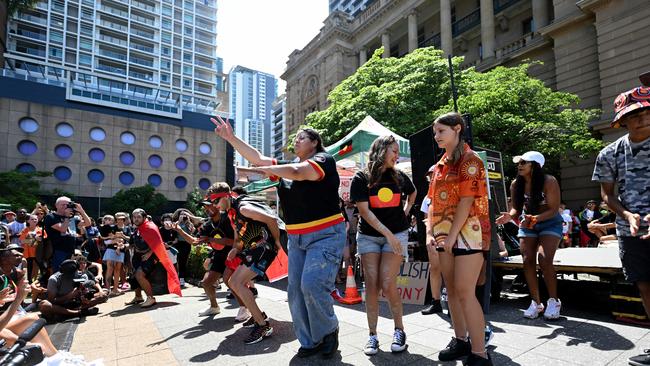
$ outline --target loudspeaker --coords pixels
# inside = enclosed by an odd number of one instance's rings
[[[415,133],[409,137],[410,147],[413,182],[417,190],[417,197],[412,211],[415,215],[417,219],[417,228],[419,249],[414,251],[414,256],[416,260],[428,261],[425,245],[425,234],[424,215],[420,210],[420,206],[428,191],[429,183],[426,179],[426,174],[431,166],[440,159],[441,151],[437,146],[434,140],[433,130],[430,126]]]

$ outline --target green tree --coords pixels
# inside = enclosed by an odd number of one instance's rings
[[[206,217],[207,215],[205,212],[201,203],[204,196],[201,190],[196,186],[192,191],[187,194],[186,204],[186,208],[192,212],[196,216],[202,217]]]
[[[46,172],[41,172],[23,173],[15,171],[0,172],[0,192],[2,192],[2,196],[0,199],[0,203],[10,204],[13,210],[24,208],[28,210],[33,209],[38,201],[41,193],[39,178],[50,176],[53,174]]]
[[[109,212],[120,212],[118,211],[130,212],[137,208],[143,208],[149,215],[156,216],[161,215],[168,201],[166,197],[160,193],[156,192],[154,187],[149,184],[142,186],[118,191],[113,197],[109,205],[110,209]]]
[[[527,74],[529,63],[514,67],[499,67],[481,74],[472,68],[465,70],[458,69],[463,58],[455,57],[452,61],[458,89],[458,104],[460,113],[471,113],[475,145],[501,151],[505,162],[510,161],[511,157],[529,150],[538,150],[547,156],[549,171],[557,173],[560,159],[573,152],[583,157],[596,151],[602,146],[602,142],[593,137],[587,123],[598,116],[599,111],[578,109],[578,96],[567,93],[553,91],[541,82]],[[309,114],[306,119],[307,124],[323,133],[325,144],[331,144],[344,136],[367,115],[371,115],[397,134],[407,137],[413,133],[429,126],[437,116],[453,110],[447,60],[442,57],[442,51],[423,47],[401,58],[381,58],[382,49],[377,50],[370,60],[336,87],[329,95],[330,104],[327,109]],[[506,163],[504,167],[514,173],[514,167]]]

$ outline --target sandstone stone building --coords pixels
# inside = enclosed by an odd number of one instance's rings
[[[616,94],[639,84],[638,75],[650,69],[650,40],[643,31],[650,25],[650,7],[646,0],[377,0],[353,16],[339,11],[331,12],[319,32],[303,49],[293,51],[289,56],[286,72],[281,76],[287,82],[286,121],[287,136],[294,131],[311,111],[326,109],[328,104],[327,95],[332,89],[364,63],[377,48],[384,47],[384,57],[399,57],[419,47],[435,46],[448,54],[465,57],[464,66],[484,71],[499,65],[514,65],[526,60],[541,60],[543,65],[530,68],[531,75],[544,81],[551,88],[576,94],[581,98],[580,107],[602,109],[602,116],[590,125],[608,142],[621,134],[608,128],[613,114],[612,104]],[[574,159],[566,161],[562,176],[563,196],[573,208],[599,195],[597,187],[589,182],[594,160],[578,161]]]

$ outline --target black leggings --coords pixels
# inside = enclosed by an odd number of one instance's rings
[[[177,260],[179,271],[179,278],[185,278],[187,274],[186,272],[188,259],[191,251],[191,245],[184,241],[178,241],[174,246],[178,251]]]
[[[27,260],[27,276],[29,284],[33,283],[32,282],[32,275],[33,269],[35,265],[39,267],[35,257],[25,259]]]

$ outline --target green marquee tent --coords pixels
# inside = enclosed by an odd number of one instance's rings
[[[398,142],[399,146],[400,161],[410,160],[410,148],[408,140],[396,134],[378,122],[369,115],[364,120],[342,139],[335,143],[325,148],[328,153],[333,156],[336,161],[347,159],[355,162],[358,168],[364,167],[368,157],[368,152],[372,143],[377,137],[387,135],[393,135]],[[264,179],[249,184],[245,187],[249,193],[253,193],[273,187],[278,184],[268,179]]]

